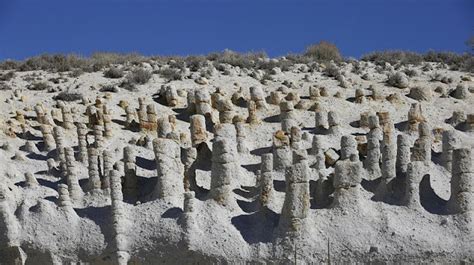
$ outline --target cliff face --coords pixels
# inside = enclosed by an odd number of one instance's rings
[[[177,80],[168,82],[157,75],[174,69],[172,63],[151,62],[138,65],[116,65],[114,70],[121,75],[108,78],[100,71],[71,77],[66,74],[41,71],[17,72],[5,83],[13,90],[0,90],[0,240],[0,264],[126,264],[315,263],[371,262],[394,263],[443,263],[474,262],[474,111],[473,74],[449,70],[440,64],[381,66],[366,62],[331,64],[295,64],[283,70],[277,67],[267,71],[208,63],[197,68],[183,67]],[[150,77],[137,80],[131,90],[127,72]]]

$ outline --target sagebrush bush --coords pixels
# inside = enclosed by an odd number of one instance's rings
[[[36,82],[27,86],[27,89],[30,90],[38,91],[47,90],[51,88],[51,87],[48,83],[44,82]]]
[[[255,67],[257,61],[269,57],[263,52],[259,52],[239,53],[229,50],[225,50],[220,53],[212,53],[207,56],[207,60],[213,61],[215,66],[219,64],[224,63],[237,67],[250,69]]]
[[[115,79],[120,78],[124,76],[124,71],[116,67],[111,67],[105,71],[104,70],[104,74],[103,72],[104,77],[109,78]]]
[[[70,102],[73,101],[81,100],[82,98],[82,94],[78,93],[71,92],[67,91],[64,91],[59,93],[54,97],[53,98],[54,100],[58,100]]]
[[[393,65],[399,63],[403,65],[411,64],[415,65],[419,65],[423,60],[423,56],[417,53],[408,51],[377,51],[362,56],[361,60],[365,61],[369,61],[374,63],[378,65],[382,65],[387,62]]]
[[[182,79],[181,71],[179,69],[171,68],[164,68],[157,71],[157,72],[160,76],[161,77],[165,79],[169,82],[169,81],[180,80]]]
[[[328,65],[327,63],[325,70],[324,68],[324,72],[327,76],[332,77],[336,77],[340,75],[340,71],[336,64],[332,64],[334,63],[329,63]]]
[[[387,62],[393,65],[399,64],[404,65],[419,65],[423,62],[430,62],[443,63],[449,66],[451,70],[461,70],[466,71],[473,72],[473,70],[469,63],[472,60],[473,56],[472,54],[459,54],[452,52],[443,52],[429,51],[424,54],[419,54],[414,52],[406,51],[383,51],[379,52],[373,52],[363,56],[361,59],[365,61],[369,61],[379,65],[383,65]]]
[[[321,41],[317,44],[314,44],[309,46],[305,51],[305,55],[319,61],[340,61],[342,58],[338,48],[332,43],[325,41]]]
[[[8,81],[15,77],[15,73],[14,71],[10,71],[2,74],[0,72],[0,81]]]
[[[129,73],[126,78],[129,83],[134,84],[145,84],[148,82],[152,75],[150,72],[141,68],[138,68]]]
[[[0,91],[5,90],[12,90],[11,86],[4,82],[0,82]]]
[[[204,56],[189,56],[185,58],[185,62],[186,66],[191,70],[189,71],[195,72],[199,71],[202,68],[208,65],[207,60],[208,59]]]
[[[63,55],[65,54],[45,54],[29,58],[24,61],[18,61],[8,60],[0,63],[0,69],[5,70],[10,70],[15,69],[21,71],[27,71],[42,70],[54,72],[61,72],[72,71],[78,69],[80,69],[86,72],[98,71],[111,65],[116,64],[123,64],[128,63],[134,65],[150,60],[145,57],[137,54],[136,53],[126,54],[103,52],[93,53],[88,59],[74,54]]]
[[[119,87],[120,87],[126,90],[131,91],[138,91],[137,87],[136,87],[135,83],[129,82],[131,81],[127,79],[125,80],[121,83],[120,83]]]

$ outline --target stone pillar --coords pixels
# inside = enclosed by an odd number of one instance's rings
[[[63,162],[65,162],[64,151],[65,144],[64,143],[64,133],[61,127],[57,126],[56,125],[53,129],[54,134],[54,138],[56,145],[56,160]]]
[[[315,128],[316,132],[323,130],[323,131],[327,129],[328,127],[327,112],[321,109],[317,109],[316,111],[315,109]]]
[[[383,138],[381,149],[382,159],[382,165],[381,169],[382,173],[382,178],[377,188],[375,196],[377,200],[383,200],[387,196],[391,196],[392,190],[390,186],[390,182],[396,177],[396,144],[394,140],[394,135],[390,128],[390,125],[384,127]]]
[[[352,135],[345,135],[341,137],[341,159],[350,159],[352,155],[356,155],[358,158],[357,143],[355,139]]]
[[[138,188],[136,170],[136,157],[134,152],[131,146],[126,146],[123,150],[123,155],[124,171],[125,175],[124,180],[123,191],[126,197],[132,200],[132,201],[136,199],[138,194]]]
[[[185,233],[185,237],[184,239],[187,245],[188,244],[190,243],[190,236],[193,232],[193,230],[197,228],[197,223],[195,219],[195,193],[192,191],[188,191],[184,193],[184,201],[183,208],[182,221],[183,229]]]
[[[44,108],[42,104],[40,103],[39,103],[35,105],[34,109],[36,114],[36,118],[37,122],[41,125],[42,124],[46,124],[46,121],[45,116],[46,116]]]
[[[412,147],[411,161],[420,161],[431,162],[431,132],[430,128],[426,122],[423,122],[419,124],[419,137],[415,142],[413,148]]]
[[[370,131],[374,131],[371,133],[374,134],[380,140],[378,141],[382,141],[383,137],[383,133],[381,128],[380,127],[379,119],[377,115],[370,115],[368,118],[368,124]]]
[[[258,87],[253,86],[251,87],[250,88],[250,99],[256,103],[256,108],[259,109],[267,109],[267,105],[265,100],[265,96],[263,91],[261,87],[257,86]]]
[[[80,199],[82,195],[82,189],[79,184],[77,173],[77,169],[75,165],[74,155],[74,151],[72,147],[66,147],[65,150],[66,163],[67,167],[66,181],[69,192],[70,195],[73,200],[76,201]]]
[[[68,212],[74,212],[70,198],[68,188],[69,187],[65,184],[59,184],[58,187],[58,206]]]
[[[146,108],[147,116],[147,123],[146,129],[151,131],[155,131],[157,128],[157,115],[155,107],[153,104],[149,104]]]
[[[268,153],[261,155],[261,163],[260,168],[261,176],[259,186],[260,192],[259,199],[260,207],[267,207],[273,195],[273,155]]]
[[[231,139],[224,137],[219,137],[214,139],[213,143],[212,154],[211,183],[210,197],[222,205],[232,205],[234,203],[232,196],[232,178],[238,178],[238,167],[236,154],[237,152],[235,144]]]
[[[70,108],[65,105],[64,102],[60,101],[58,104],[61,110],[62,115],[62,119],[63,123],[62,124],[65,129],[73,129],[74,127],[73,119],[72,114]]]
[[[104,189],[109,189],[110,187],[110,171],[113,169],[112,152],[108,150],[103,150],[102,154],[103,160],[103,173],[101,183],[101,188]]]
[[[187,147],[181,149],[181,162],[183,163],[184,167],[184,187],[186,191],[193,190],[197,190],[198,188],[196,181],[195,168],[196,170],[195,162],[197,158],[197,149],[193,147]]]
[[[137,121],[136,122],[137,113],[135,109],[131,106],[130,105],[125,107],[126,118],[125,125],[126,128],[132,128],[133,126]]]
[[[365,160],[364,165],[369,174],[369,179],[372,180],[377,178],[381,175],[380,160],[381,159],[380,142],[378,132],[375,128],[369,131],[367,138],[367,155]]]
[[[176,107],[177,106],[179,102],[179,97],[176,88],[173,86],[167,86],[165,89],[165,97],[167,104],[167,106],[174,107]]]
[[[292,102],[290,101],[282,101],[279,106],[280,108],[280,121],[282,121],[286,119],[294,120],[296,121],[297,119],[296,114],[294,111],[294,106]]]
[[[217,108],[219,112],[219,122],[222,123],[232,123],[233,117],[234,117],[234,113],[233,104],[230,99],[222,99],[217,102]]]
[[[211,100],[209,92],[205,88],[201,88],[203,89],[195,90],[195,94],[194,96],[195,102],[196,114],[199,114],[210,117],[212,115],[212,111]]]
[[[453,150],[451,189],[451,196],[448,202],[448,210],[452,213],[469,213],[473,214],[474,210],[474,178],[473,153],[471,149],[467,148],[461,148]]]
[[[448,131],[444,131],[442,135],[442,159],[441,157],[442,164],[447,170],[451,172],[452,168],[452,166],[453,152],[457,145],[458,145],[458,141],[454,130],[450,130]]]
[[[155,190],[155,197],[166,200],[181,197],[184,191],[183,179],[184,169],[180,160],[181,156],[180,152],[181,152],[179,144],[175,141],[170,139],[158,138],[153,141],[153,145],[154,149],[157,168],[158,181]],[[182,201],[178,204],[181,205]]]
[[[99,125],[95,125],[93,128],[94,142],[94,147],[98,149],[102,149],[103,147],[104,142],[103,137],[103,127]]]
[[[101,188],[101,183],[99,171],[99,164],[98,151],[97,149],[93,147],[89,147],[88,152],[88,175],[89,173],[88,187],[89,191],[94,192],[99,191]]]
[[[319,170],[324,169],[325,169],[325,158],[324,151],[322,147],[322,140],[320,136],[316,135],[313,136],[312,146],[310,150],[310,155],[314,155],[315,157],[315,163],[313,167],[314,168]]]
[[[290,144],[292,149],[295,150],[299,150],[303,148],[302,137],[301,129],[299,127],[295,126],[292,126],[290,130]]]
[[[299,154],[295,151],[293,155],[298,157],[296,162],[285,170],[286,193],[284,202],[280,217],[279,226],[279,230],[283,233],[298,233],[301,229],[301,227],[304,223],[304,221],[307,217],[310,206],[309,181],[310,173],[306,158],[304,155]]]
[[[139,106],[138,113],[137,111],[139,121],[140,129],[143,130],[145,129],[145,125],[148,121],[147,114],[147,106],[145,102],[145,98],[141,97],[138,98]]]
[[[290,147],[290,140],[288,136],[281,130],[276,132],[273,136],[273,144],[272,148],[273,160],[273,168],[275,171],[282,172],[287,168],[285,167],[291,166],[292,162],[292,155]]]
[[[130,254],[128,252],[129,244],[127,236],[128,226],[126,222],[125,213],[121,183],[120,179],[121,179],[119,171],[113,170],[109,173],[111,177],[111,193],[112,207],[111,220],[113,232],[113,248],[115,252],[113,263],[120,265],[127,265],[130,258]]]
[[[338,116],[336,112],[332,111],[329,111],[328,113],[328,117],[329,133],[332,134],[339,134],[340,132],[340,121]]]
[[[201,143],[206,142],[207,140],[207,134],[206,127],[205,118],[203,115],[197,114],[192,116],[191,115],[190,126],[191,138],[192,146],[195,147]]]
[[[237,139],[237,150],[239,154],[241,154],[245,155],[249,154],[249,149],[247,146],[245,139],[246,139],[246,135],[245,130],[244,123],[236,123],[235,126]]]
[[[418,131],[419,123],[424,121],[425,120],[422,113],[421,104],[417,102],[418,103],[412,103],[410,109],[408,113],[408,126],[407,128],[409,132],[414,132]]]
[[[158,119],[157,126],[157,132],[158,138],[170,138],[171,135],[173,131],[173,129],[169,121],[168,117],[161,117]]]
[[[363,89],[358,88],[357,90],[356,88],[355,95],[355,103],[360,104],[364,104],[366,101],[365,95]]]
[[[112,137],[112,129],[113,131],[112,124],[112,118],[110,110],[106,107],[108,106],[104,104],[103,108],[103,112],[104,130],[104,136],[108,138]]]
[[[281,103],[283,96],[281,92],[279,91],[271,91],[270,93],[269,102],[270,104],[275,105],[279,105]]]
[[[397,136],[397,151],[396,170],[397,174],[405,174],[407,171],[407,167],[411,160],[410,147],[411,147],[410,142],[410,140],[408,136],[404,134],[401,134]]]
[[[426,170],[425,164],[421,161],[413,161],[407,165],[406,171],[406,175],[405,194],[403,199],[403,203],[409,208],[414,209],[422,209],[420,198],[420,191],[419,189],[420,183],[423,177],[423,174]]]
[[[466,131],[469,132],[474,132],[474,114],[468,114],[466,120],[466,125],[465,123]]]
[[[256,124],[260,123],[260,121],[257,114],[257,106],[255,102],[251,100],[251,101],[248,102],[248,114],[247,123],[252,124]]]
[[[78,160],[83,163],[87,163],[87,136],[88,130],[86,125],[82,123],[77,123],[78,146]]]
[[[362,180],[361,171],[362,173],[362,163],[358,161],[352,161],[348,159],[340,160],[336,163],[335,168],[335,172],[333,181],[334,193],[334,200],[330,208],[340,208],[356,210],[353,208],[358,208],[359,200],[360,200],[359,195],[360,184]]]

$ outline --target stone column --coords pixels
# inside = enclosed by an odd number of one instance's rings
[[[104,104],[103,109],[104,130],[104,136],[108,138],[112,137],[113,132],[112,123],[112,119],[110,110],[106,107],[108,106]]]
[[[333,181],[334,190],[334,200],[331,206],[333,208],[344,208],[346,209],[357,208],[360,199],[359,194],[360,184],[362,180],[361,174],[362,170],[362,163],[358,161],[352,161],[348,159],[343,160],[339,160],[336,164],[335,169],[335,173]]]
[[[62,124],[65,129],[73,129],[74,127],[73,119],[72,114],[70,108],[65,105],[64,102],[60,101],[58,104],[61,110],[62,116],[63,124]]]
[[[293,155],[298,157],[296,162],[285,170],[285,174],[286,190],[284,203],[280,217],[279,230],[284,234],[291,233],[289,234],[297,233],[300,231],[305,219],[307,218],[310,205],[309,182],[309,169],[305,155],[298,154],[296,150]]]
[[[83,163],[87,163],[87,136],[88,130],[86,125],[82,123],[77,123],[78,146],[78,160]]]
[[[101,183],[99,171],[98,151],[97,149],[93,147],[89,147],[88,152],[88,171],[89,175],[88,186],[89,191],[94,192],[99,191],[101,188]]]
[[[474,178],[473,153],[471,149],[467,148],[461,148],[453,150],[451,189],[451,196],[448,202],[448,210],[452,213],[469,213],[473,214],[474,210]]]
[[[125,175],[124,180],[123,191],[126,197],[132,200],[132,201],[137,199],[138,192],[138,188],[136,170],[136,158],[135,153],[131,146],[126,146],[123,150],[123,155],[124,171]]]
[[[236,137],[237,143],[237,149],[238,153],[245,155],[249,154],[249,149],[246,143],[246,136],[244,124],[239,122],[235,124],[236,133],[237,139]]]
[[[191,136],[192,146],[194,147],[198,145],[203,142],[207,142],[207,135],[205,119],[206,118],[202,115],[198,114],[191,116],[190,126]]]
[[[403,134],[401,134],[397,136],[397,151],[396,170],[397,174],[405,174],[407,171],[407,167],[411,160],[410,156],[410,140],[408,136]]]
[[[55,140],[52,134],[52,130],[50,125],[43,124],[39,126],[43,137],[44,149],[44,150],[49,152],[55,149],[56,148],[55,141]]]
[[[103,147],[104,142],[103,137],[103,126],[97,125],[96,124],[93,128],[94,142],[94,147],[98,149],[102,149]]]
[[[101,183],[101,188],[104,189],[109,189],[110,187],[110,171],[113,169],[112,152],[108,150],[103,150],[102,154],[103,160],[103,173]]]
[[[214,139],[212,147],[211,187],[210,194],[211,198],[220,204],[225,205],[231,205],[235,203],[232,197],[232,178],[238,178],[238,167],[236,154],[237,152],[235,144],[231,139],[224,137],[219,137]]]
[[[408,113],[408,126],[407,128],[409,132],[414,132],[418,131],[419,123],[424,121],[424,118],[422,113],[421,104],[417,102],[418,103],[412,103],[410,109]]]
[[[375,128],[369,131],[367,138],[367,155],[365,160],[364,165],[369,174],[371,180],[378,178],[381,174],[380,161],[381,158],[380,143],[378,132]]]
[[[292,165],[292,155],[290,147],[290,140],[288,136],[284,132],[280,130],[275,133],[273,137],[273,144],[272,148],[273,158],[273,168],[275,171],[284,172],[285,168]]]
[[[426,170],[425,164],[421,161],[413,161],[407,165],[406,174],[405,194],[403,199],[404,205],[412,209],[422,209],[420,198],[420,191],[419,189],[420,183],[423,177],[423,174]]]
[[[258,87],[253,86],[251,87],[250,88],[250,99],[256,103],[256,108],[259,109],[267,109],[267,105],[265,100],[265,96],[263,91],[261,87],[257,86]]]
[[[255,102],[251,100],[251,101],[248,102],[248,114],[247,123],[252,124],[256,124],[260,123],[260,121],[257,115],[257,106]]]
[[[454,130],[450,130],[448,131],[444,131],[442,135],[442,164],[447,170],[451,172],[452,168],[452,166],[453,152],[457,145],[458,145],[458,141],[456,136]]]
[[[260,167],[261,175],[259,186],[260,192],[259,199],[260,207],[267,207],[271,200],[273,195],[273,155],[268,153],[261,155],[261,163]]]
[[[328,117],[329,133],[334,135],[335,134],[339,134],[340,132],[340,121],[338,116],[336,112],[332,111],[329,111],[328,113]]]
[[[341,137],[341,159],[350,159],[352,155],[356,155],[358,157],[357,143],[355,139],[352,135],[345,135]]]
[[[181,152],[179,144],[175,140],[160,138],[156,138],[153,143],[157,168],[158,181],[155,190],[155,196],[158,198],[167,200],[169,199],[173,202],[178,202],[173,199],[180,198],[184,192],[184,183],[183,185],[184,169],[180,160]],[[182,199],[179,204],[180,206],[182,203]]]
[[[426,122],[423,122],[419,124],[419,137],[415,142],[413,148],[412,147],[411,161],[420,161],[431,162],[431,132],[430,128]]]
[[[123,203],[123,198],[120,173],[115,170],[110,171],[111,181],[111,193],[112,207],[111,220],[113,232],[113,248],[115,252],[113,258],[114,264],[123,265],[127,265],[130,258],[130,254],[128,252],[129,244],[127,236],[128,226],[126,222],[124,202]]]
[[[77,173],[77,169],[75,165],[74,152],[72,147],[66,147],[65,150],[66,163],[67,167],[66,181],[69,192],[70,195],[73,200],[76,201],[80,199],[82,195],[82,189],[80,185],[79,184]]]

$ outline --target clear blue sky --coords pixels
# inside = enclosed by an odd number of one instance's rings
[[[334,42],[345,56],[357,57],[369,51],[391,49],[403,49],[422,52],[430,49],[460,52],[467,51],[465,41],[474,34],[474,0],[282,0],[76,0],[0,0],[0,61],[8,58],[19,59],[43,53],[75,53],[86,56],[96,51],[137,52],[149,55],[163,54],[170,55],[206,54],[213,51],[221,51],[226,48],[238,51],[265,51],[271,56],[283,55],[292,52],[301,52],[309,44],[323,40]]]

